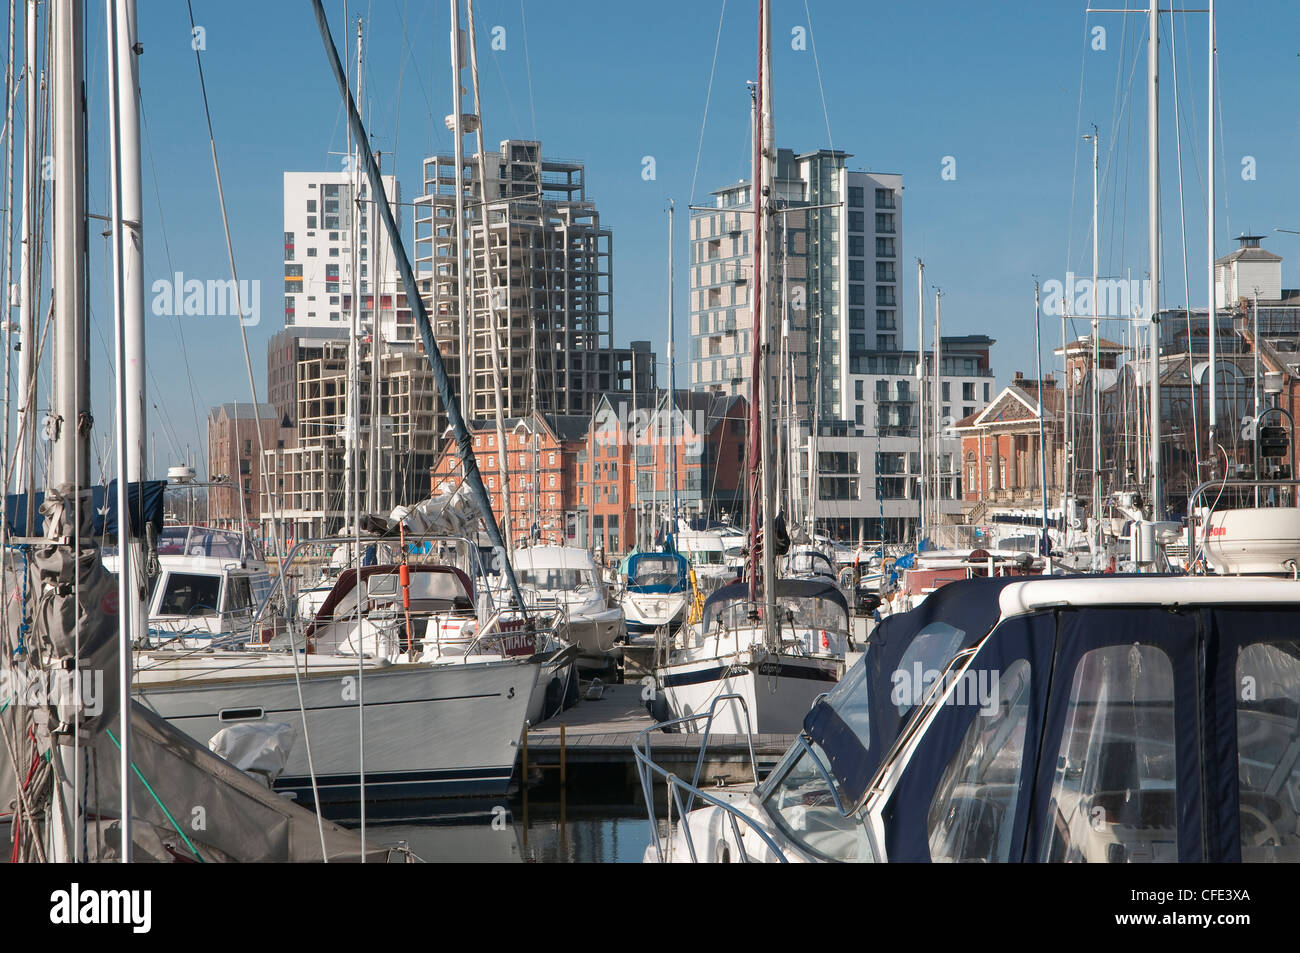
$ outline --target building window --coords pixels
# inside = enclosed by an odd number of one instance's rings
[[[851,211],[848,213],[849,225],[849,230],[855,232],[860,232],[864,231],[864,213],[860,212]]]
[[[848,203],[850,208],[862,208],[864,204],[864,191],[863,187],[853,186],[848,187]]]
[[[895,208],[895,196],[893,191],[889,189],[878,189],[875,190],[875,207],[878,209],[891,209]]]
[[[896,313],[891,310],[877,310],[876,321],[876,326],[877,330],[896,330]]]
[[[894,216],[892,213],[877,213],[875,216],[875,230],[878,233],[891,234],[895,233]]]
[[[876,238],[876,257],[881,258],[896,258],[895,240],[892,238]]]
[[[864,310],[860,308],[850,309],[850,330],[865,330],[865,314]]]
[[[876,286],[876,304],[879,306],[895,306],[896,302],[895,291],[893,287],[885,285]]]

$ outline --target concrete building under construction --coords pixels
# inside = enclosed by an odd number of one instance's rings
[[[500,368],[502,409],[506,417],[518,417],[535,409],[544,414],[589,414],[601,394],[645,392],[654,387],[654,363],[648,347],[614,348],[612,318],[612,235],[586,194],[584,165],[571,160],[542,159],[540,141],[505,140],[498,151],[485,156],[488,182],[482,182],[476,157],[467,158],[463,198],[465,234],[457,236],[455,162],[452,156],[430,156],[424,162],[424,194],[416,200],[416,271],[444,361],[461,390],[461,407],[469,419],[494,413],[497,388],[494,378],[493,330],[496,337],[496,366]],[[462,270],[458,242],[463,242],[470,267]],[[462,319],[462,277],[464,308],[472,320]]]

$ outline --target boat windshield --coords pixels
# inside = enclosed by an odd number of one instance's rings
[[[528,586],[539,590],[556,591],[596,588],[595,574],[589,569],[549,567],[543,568],[521,569],[517,571],[518,582],[523,586]]]
[[[840,632],[848,632],[848,621],[843,607],[832,599],[815,597],[782,597],[778,599],[779,617],[782,623],[800,628],[822,629]],[[751,610],[752,604],[744,599],[737,599],[706,606],[702,632],[712,632],[717,626],[732,629],[752,624]],[[761,602],[757,607],[757,618],[762,619],[763,606]]]
[[[633,576],[629,583],[638,586],[649,586],[654,585],[675,586],[680,582],[681,574],[677,560],[670,557],[649,557],[641,556],[635,563]]]
[[[778,782],[771,789],[763,802],[769,814],[788,837],[821,858],[843,862],[865,862],[873,859],[864,824],[856,812],[842,813],[839,806],[845,802],[842,791],[832,779],[826,755],[813,741],[806,746],[798,745],[792,750],[793,759]]]
[[[246,555],[254,555],[246,545],[242,533],[202,527],[178,526],[163,527],[157,542],[157,552],[158,556],[178,555],[238,559]]]
[[[208,575],[172,572],[168,573],[162,598],[158,611],[159,615],[193,617],[217,614],[218,610],[221,579],[220,575]]]

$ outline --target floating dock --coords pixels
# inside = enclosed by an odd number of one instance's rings
[[[634,682],[603,685],[600,699],[588,699],[588,686],[584,684],[578,705],[527,731],[520,755],[523,777],[538,770],[574,775],[598,768],[606,772],[612,769],[626,772],[629,783],[637,780],[633,747],[640,732],[654,724],[643,702],[643,685]],[[795,734],[710,734],[700,780],[702,784],[753,781],[749,743],[751,737],[760,778],[770,770],[795,740]],[[702,734],[654,732],[651,736],[651,751],[655,762],[669,771],[689,779],[695,771],[703,738]]]

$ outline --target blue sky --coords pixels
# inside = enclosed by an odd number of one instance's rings
[[[903,174],[904,342],[915,346],[915,257],[925,258],[928,313],[935,284],[944,289],[944,333],[986,333],[998,340],[992,358],[1000,382],[1033,367],[1033,274],[1045,280],[1090,272],[1091,147],[1079,138],[1095,121],[1102,134],[1102,274],[1142,276],[1146,269],[1146,17],[1088,13],[1076,0],[1011,3],[773,0],[775,128],[780,145],[803,151],[830,145],[852,153],[851,167]],[[483,0],[478,7],[486,141],[539,137],[547,154],[586,162],[588,191],[614,235],[615,342],[651,336],[662,361],[666,299],[666,202],[707,202],[709,191],[748,174],[748,81],[755,76],[756,2],[726,3],[706,123],[703,119],[722,0],[632,2]],[[249,335],[259,397],[265,398],[265,342],[282,324],[282,171],[338,168],[346,140],[342,112],[307,0],[194,0],[195,20],[205,29],[204,65],[240,277],[261,280],[261,322]],[[1288,0],[1219,5],[1221,148],[1218,254],[1234,247],[1229,237],[1247,229],[1270,235],[1265,245],[1286,256],[1284,285],[1295,285],[1300,237],[1272,233],[1275,226],[1300,229],[1300,181],[1293,166],[1300,135],[1293,103],[1300,78],[1299,14]],[[141,0],[147,284],[176,270],[198,279],[230,277],[185,4],[177,0]],[[353,0],[348,16],[367,18],[366,95],[375,147],[390,155],[408,202],[420,192],[420,161],[431,151],[451,151],[447,1]],[[1205,302],[1205,16],[1163,18],[1162,141],[1165,304]],[[159,471],[189,450],[203,466],[206,411],[219,402],[250,397],[234,318],[150,316],[151,412]],[[107,211],[102,5],[87,5],[92,211]],[[92,343],[113,341],[103,264],[109,248],[92,245]],[[94,369],[97,433],[111,428],[111,370],[105,346]],[[677,333],[687,341],[687,222],[678,215]],[[1181,143],[1190,295],[1184,294],[1176,141]],[[345,33],[342,2],[327,2],[336,41]],[[810,26],[812,42],[793,50],[794,28]],[[490,30],[504,27],[505,50],[489,50]],[[642,179],[642,157],[654,156],[656,178]],[[686,343],[679,343],[679,381],[687,380]],[[1055,321],[1045,326],[1045,353],[1060,334]],[[956,178],[940,178],[945,156],[955,158]],[[1242,179],[1243,157],[1254,157],[1254,180]],[[1097,26],[1105,28],[1105,50],[1092,50]],[[401,218],[409,241],[410,209]]]

